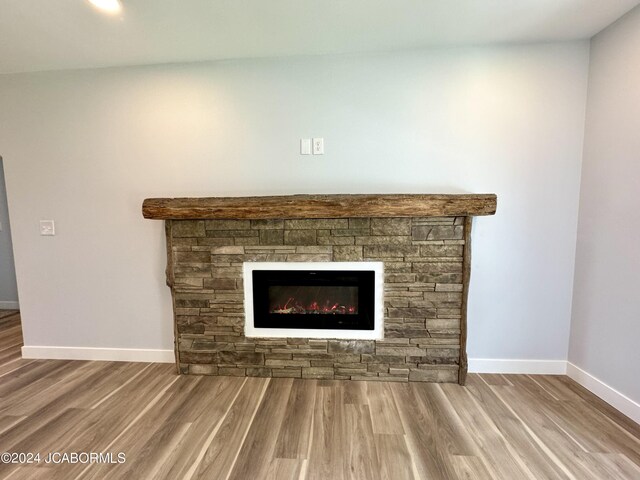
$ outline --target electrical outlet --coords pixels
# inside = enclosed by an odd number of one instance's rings
[[[40,235],[43,236],[54,236],[55,234],[55,224],[53,220],[40,220]]]
[[[324,153],[324,142],[323,138],[314,138],[313,141],[313,154],[316,155],[323,155]]]

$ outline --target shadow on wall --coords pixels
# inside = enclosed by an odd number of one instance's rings
[[[0,159],[0,310],[5,309],[18,309],[19,307],[13,253],[8,210],[8,204],[2,156]]]

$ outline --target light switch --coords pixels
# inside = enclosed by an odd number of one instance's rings
[[[323,138],[314,138],[313,141],[313,154],[316,155],[323,155],[324,153],[324,145]]]
[[[311,154],[311,139],[307,138],[304,138],[300,139],[300,154],[303,155],[307,155]]]
[[[54,236],[55,234],[55,224],[53,220],[40,220],[40,235],[43,236]]]

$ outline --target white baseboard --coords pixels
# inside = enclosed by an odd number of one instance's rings
[[[18,310],[19,308],[19,302],[17,301],[0,301],[0,310]]]
[[[468,369],[469,373],[491,373],[514,374],[537,374],[560,375],[566,374],[567,362],[563,360],[531,360],[509,359],[493,359],[471,358],[468,361]]]
[[[640,404],[631,399],[575,365],[567,361],[567,376],[568,376],[582,386],[596,395],[616,409],[636,422],[640,424]]]
[[[22,357],[28,359],[83,360],[116,361],[141,362],[170,363],[175,363],[174,350],[136,349],[104,348],[74,347],[42,346],[22,346]]]

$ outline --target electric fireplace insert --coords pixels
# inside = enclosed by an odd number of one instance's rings
[[[245,305],[245,337],[343,338],[348,339],[382,339],[383,326],[382,322],[383,262],[245,262],[243,270]]]
[[[374,330],[374,271],[315,270],[254,270],[252,274],[253,286],[253,301],[254,325],[258,328],[342,329],[359,330]]]

